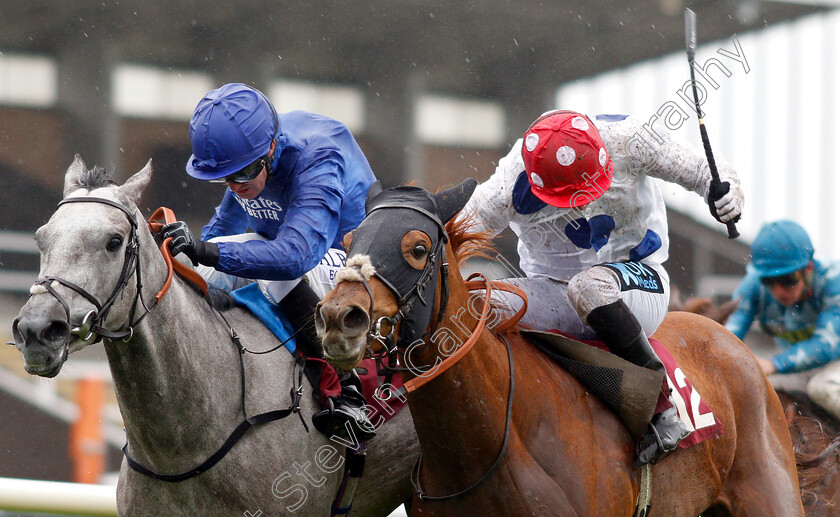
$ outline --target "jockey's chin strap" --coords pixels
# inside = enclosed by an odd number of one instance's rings
[[[142,288],[141,267],[139,257],[138,224],[134,214],[127,208],[121,204],[105,198],[93,197],[76,197],[62,200],[57,205],[86,202],[104,204],[118,209],[125,214],[131,226],[120,276],[113,290],[106,300],[100,303],[98,299],[88,291],[74,283],[60,277],[46,276],[37,280],[34,285],[41,286],[61,304],[72,329],[71,334],[81,341],[93,344],[104,338],[112,341],[119,340],[126,342],[134,336],[134,330],[151,311],[164,295],[170,287],[174,269],[206,294],[206,285],[197,273],[178,262],[173,260],[168,247],[169,238],[160,246],[168,271],[167,280],[150,305],[143,298]],[[136,280],[136,291],[128,319],[129,323],[125,329],[113,331],[105,328],[103,324],[113,304],[127,286],[133,273]],[[70,306],[64,298],[52,285],[53,281],[62,285],[82,296],[96,308],[88,312],[78,325],[72,324]],[[167,208],[159,208],[152,216],[151,220],[162,217],[167,222],[175,222],[174,212]],[[138,300],[145,311],[135,319]],[[149,228],[159,228],[163,224],[151,222]]]

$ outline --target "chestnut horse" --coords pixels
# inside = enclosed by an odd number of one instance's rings
[[[813,402],[804,391],[786,391],[776,387],[776,392],[782,405],[798,462],[804,465],[813,463],[820,464],[819,468],[800,471],[800,480],[802,491],[802,500],[806,513],[810,517],[821,517],[840,516],[840,469],[827,469],[821,465],[825,461],[838,461],[836,450],[840,447],[840,422]],[[705,316],[721,324],[725,323],[731,313],[737,308],[738,300],[734,299],[718,305],[709,298],[688,297],[684,302],[672,289],[670,310],[680,310]],[[815,458],[811,462],[804,458]]]
[[[488,329],[485,299],[490,286],[475,297],[458,270],[466,258],[489,248],[488,236],[471,232],[468,221],[449,221],[467,200],[476,183],[472,180],[435,196],[417,187],[399,187],[369,194],[366,220],[345,240],[349,265],[339,273],[339,284],[316,309],[316,325],[328,357],[337,367],[347,369],[359,363],[367,347],[382,343],[399,348],[411,411],[423,454],[412,478],[417,492],[412,503],[412,515],[489,515],[632,516],[641,484],[640,468],[635,465],[635,442],[617,416],[567,372],[528,342],[516,327]],[[649,515],[670,516],[724,515],[803,516],[795,460],[781,405],[754,358],[743,343],[717,323],[695,314],[670,313],[653,337],[664,343],[724,427],[722,435],[670,454],[653,468],[653,491]],[[415,365],[432,365],[427,373]]]

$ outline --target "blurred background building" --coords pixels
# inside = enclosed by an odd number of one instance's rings
[[[152,159],[156,175],[143,201],[145,211],[168,205],[197,231],[209,217],[224,188],[190,179],[183,170],[190,151],[187,130],[192,109],[205,92],[227,82],[246,82],[264,91],[281,112],[304,108],[345,121],[356,136],[385,186],[413,181],[426,188],[448,187],[471,175],[483,181],[534,117],[551,108],[561,107],[589,113],[627,113],[659,125],[700,148],[694,109],[680,94],[689,76],[684,51],[683,7],[690,7],[698,13],[698,62],[705,120],[717,156],[728,159],[741,174],[747,197],[741,240],[731,242],[698,196],[664,188],[671,214],[671,280],[685,294],[728,297],[747,261],[749,241],[763,221],[784,216],[798,220],[812,232],[819,255],[840,256],[840,242],[830,238],[831,222],[837,219],[832,150],[840,146],[840,103],[833,98],[840,89],[840,1],[650,0],[631,2],[600,0],[466,0],[451,2],[420,0],[257,0],[223,1],[147,0],[142,2],[29,0],[0,2],[0,303],[0,335],[9,339],[11,323],[37,273],[37,253],[30,233],[47,220],[61,196],[64,172],[77,152],[88,162],[112,169],[120,182]],[[33,426],[31,407],[62,407],[63,394],[72,398],[76,388],[62,388],[62,378],[22,385],[16,380],[1,382],[6,372],[20,369],[21,356],[10,346],[0,356],[0,475],[66,480],[72,477],[66,450],[67,423],[75,419],[75,409],[55,410]],[[518,263],[509,234],[498,244],[511,263]],[[44,467],[27,466],[32,448],[50,459]],[[80,352],[81,359],[101,360],[101,349]],[[118,412],[104,418],[118,429]],[[118,444],[119,436],[107,431],[108,443]]]

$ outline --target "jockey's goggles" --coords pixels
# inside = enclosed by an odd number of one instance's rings
[[[264,157],[259,159],[237,172],[222,178],[209,180],[209,183],[222,184],[230,183],[241,184],[248,183],[254,180],[262,171],[266,166],[266,158]]]
[[[777,285],[784,288],[790,288],[796,286],[803,277],[803,270],[798,270],[787,274],[778,276],[760,278],[761,282],[764,286],[772,288],[772,287]]]

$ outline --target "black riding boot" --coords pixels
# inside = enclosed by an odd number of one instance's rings
[[[656,355],[638,321],[624,302],[620,300],[594,309],[587,318],[587,322],[595,331],[612,353],[634,364],[665,374],[665,368]],[[677,444],[690,433],[673,406],[653,417],[646,433],[637,444],[638,464],[651,463],[655,464],[676,448]]]
[[[343,438],[350,442],[365,442],[375,437],[376,433],[373,425],[368,418],[365,408],[366,402],[361,392],[361,382],[355,370],[351,370],[340,379],[341,391],[340,396],[327,398],[328,408],[317,413],[312,416],[313,425],[321,432],[328,437],[335,436]],[[352,429],[354,439],[348,426]]]
[[[345,423],[349,423],[358,441],[367,441],[375,436],[374,428],[364,410],[365,400],[361,392],[361,383],[354,371],[340,379],[341,395],[327,399],[328,408],[317,413],[312,416],[313,425],[327,436],[335,435],[352,441]],[[293,289],[278,304],[288,318],[295,332],[300,331],[296,336],[296,343],[303,355],[308,357],[323,358],[323,351],[315,331],[313,316],[315,308],[320,299],[306,282],[302,281]],[[317,372],[306,372],[311,381],[315,376],[313,384],[317,387],[320,376],[320,367]]]

